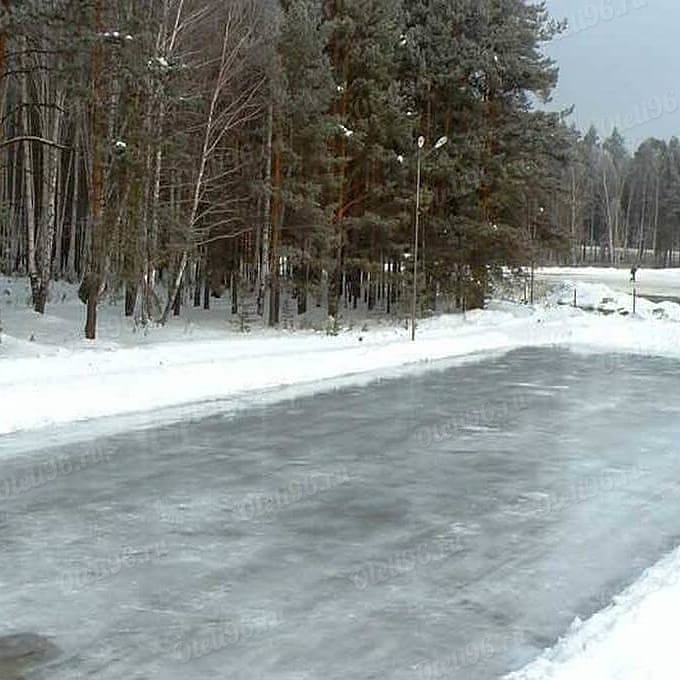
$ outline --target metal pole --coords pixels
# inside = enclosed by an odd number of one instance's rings
[[[419,148],[417,159],[417,177],[416,200],[415,225],[414,232],[414,255],[413,286],[412,301],[411,340],[415,342],[416,315],[417,303],[417,287],[418,265],[418,247],[419,225],[420,192],[421,174],[421,164],[422,152]]]

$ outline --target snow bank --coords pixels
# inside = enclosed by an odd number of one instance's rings
[[[548,295],[546,300],[548,304],[567,306],[573,306],[576,301],[576,308],[588,311],[594,311],[604,314],[616,314],[624,316],[633,315],[633,297],[632,292],[622,292],[602,283],[593,283],[569,280],[565,280],[557,285]],[[680,305],[670,301],[653,302],[637,294],[635,301],[635,313],[637,317],[644,319],[666,319],[674,321],[680,321]]]
[[[619,352],[680,357],[680,306],[669,302],[662,306],[642,301],[637,316],[623,313],[631,301],[600,284],[565,283],[535,308],[495,302],[489,310],[425,320],[419,325],[416,343],[411,342],[405,326],[371,324],[371,331],[353,329],[334,337],[315,331],[238,333],[225,319],[225,305],[206,313],[189,308],[166,327],[143,332],[119,315],[120,306],[101,305],[100,339],[92,343],[81,339],[83,307],[77,300],[74,288],[62,283],[54,286],[52,303],[44,316],[34,314],[26,305],[29,293],[25,280],[0,280],[0,313],[5,332],[0,338],[0,394],[6,395],[0,414],[0,434],[103,416],[119,416],[195,403],[237,398],[285,386],[305,385],[324,390],[330,380],[366,379],[403,366],[421,366],[425,362],[507,351],[526,346],[556,346],[591,352]],[[590,302],[583,310],[568,306],[575,286],[579,300]],[[610,313],[595,313],[604,305]]]
[[[521,671],[507,675],[505,680],[676,680],[678,676],[677,632],[680,621],[680,548],[651,568],[631,587],[615,598],[611,606],[593,616],[587,623],[575,622],[569,634],[550,650]]]
[[[405,365],[434,361],[479,352],[504,351],[527,344],[548,344],[554,342],[554,327],[541,327],[538,317],[518,318],[501,310],[467,317],[446,317],[421,325],[416,343],[411,343],[406,329],[394,328],[365,333],[353,331],[334,337],[312,332],[243,338],[232,334],[224,339],[201,339],[199,334],[181,342],[159,342],[140,347],[124,347],[111,352],[61,348],[41,356],[10,358],[1,352],[7,341],[0,345],[0,394],[10,395],[0,411],[0,434],[104,415],[120,415],[202,401],[215,400],[288,385],[322,382],[341,377],[379,372]]]
[[[604,284],[610,288],[622,292],[630,293],[631,289],[630,268],[570,267],[537,268],[536,275],[539,280],[556,282],[566,280]],[[650,269],[644,267],[637,270],[636,279],[636,287],[641,294],[658,295],[666,295],[680,298],[680,268]]]

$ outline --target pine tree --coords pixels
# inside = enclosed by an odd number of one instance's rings
[[[669,141],[666,151],[663,165],[661,191],[661,215],[655,253],[665,266],[672,266],[672,254],[674,246],[680,232],[680,141],[676,136]]]
[[[333,130],[329,110],[334,88],[330,64],[325,53],[327,30],[320,4],[306,0],[291,0],[285,4],[278,45],[279,74],[276,83],[278,94],[273,105],[273,190],[271,212],[272,239],[271,266],[270,324],[278,323],[280,300],[279,260],[283,257],[292,271],[299,312],[305,312],[308,290],[314,281],[319,284],[321,268],[328,257],[330,217],[322,198],[329,182],[328,138]]]
[[[546,98],[556,82],[557,72],[552,62],[541,53],[541,43],[556,31],[543,7],[516,0],[511,2],[458,0],[438,0],[429,4],[420,0],[409,0],[409,38],[413,43],[411,68],[407,71],[418,109],[421,130],[432,141],[445,134],[451,141],[432,169],[431,178],[434,191],[428,226],[432,284],[445,291],[453,289],[459,304],[483,306],[490,265],[520,261],[526,248],[526,214],[536,202],[536,187],[547,193],[558,170],[552,164],[564,164],[570,141],[562,117],[534,111],[533,97]],[[536,235],[553,240],[555,229],[542,229]]]
[[[400,162],[411,145],[412,129],[408,113],[408,104],[400,83],[395,78],[401,58],[404,23],[401,0],[338,0],[328,4],[327,13],[332,32],[328,48],[336,86],[332,111],[335,117],[335,128],[332,148],[335,183],[327,200],[333,206],[334,234],[334,259],[331,269],[328,299],[329,316],[336,316],[343,282],[355,305],[361,293],[361,273],[371,268],[375,276],[382,260],[396,260],[404,249],[395,245],[394,230],[407,221],[408,207],[404,168]]]

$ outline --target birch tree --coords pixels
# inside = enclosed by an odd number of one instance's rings
[[[229,169],[222,168],[213,162],[229,135],[256,117],[261,112],[261,105],[256,96],[264,82],[264,76],[247,68],[253,65],[253,52],[258,44],[256,28],[257,5],[249,0],[229,4],[219,12],[207,14],[211,22],[217,21],[220,28],[219,53],[216,58],[196,70],[196,75],[206,79],[207,109],[204,119],[198,126],[200,144],[198,156],[194,162],[189,182],[190,192],[187,208],[183,218],[184,226],[178,264],[175,275],[169,286],[167,302],[160,318],[161,323],[166,323],[191,257],[197,247],[209,240],[211,231],[231,222],[230,204],[221,201],[208,204],[206,198],[216,184],[222,182]]]

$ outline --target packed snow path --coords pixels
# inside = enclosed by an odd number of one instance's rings
[[[576,617],[588,618],[680,541],[680,512],[676,452],[680,434],[678,364],[667,359],[577,355],[558,350],[534,349],[479,363],[289,401],[224,416],[26,452],[35,434],[17,434],[1,438],[0,516],[1,635],[20,632],[48,636],[63,654],[35,676],[38,680],[132,679],[197,680],[220,678],[363,680],[368,678],[486,680],[520,668],[557,640]]]

